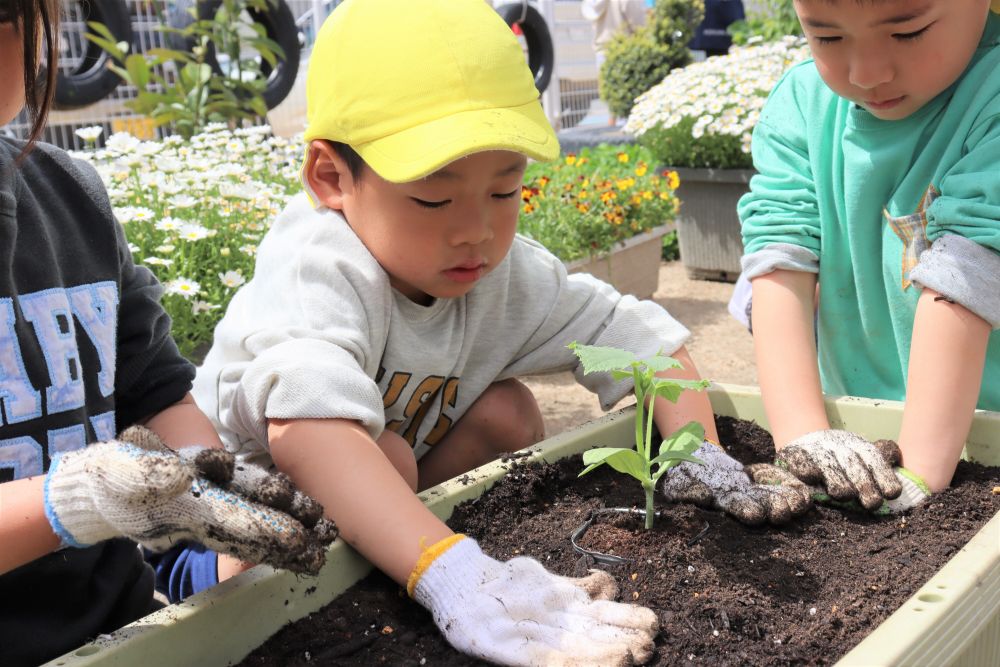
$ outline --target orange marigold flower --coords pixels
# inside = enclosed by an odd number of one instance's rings
[[[523,212],[526,214],[531,213],[535,208],[532,204],[528,203],[526,203],[523,207]]]
[[[543,176],[541,176],[539,180],[540,187],[543,188],[550,182],[550,178]]]
[[[578,199],[588,199],[590,195],[589,191],[585,190],[581,190],[577,195]]]
[[[580,203],[577,205],[577,209],[582,213],[586,213],[590,210],[588,204],[584,203]]]
[[[627,163],[629,160],[629,156],[627,153],[623,152],[618,152],[617,157],[618,161],[622,163]]]
[[[635,170],[635,174],[640,177],[644,176],[647,172],[647,167],[644,163],[640,163],[638,167]]]
[[[530,201],[532,194],[530,189],[526,186],[522,186],[521,197],[523,201]]]
[[[612,191],[607,191],[601,194],[601,201],[606,203],[616,198],[616,194]]]
[[[680,177],[676,171],[670,171],[664,174],[667,179],[668,186],[671,190],[675,190],[679,187],[680,183]]]

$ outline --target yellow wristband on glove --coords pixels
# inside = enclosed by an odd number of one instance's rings
[[[417,562],[408,578],[406,587],[408,595],[412,598],[414,594],[415,587],[423,574],[436,559],[456,544],[467,537],[465,534],[455,534],[437,542],[429,547],[424,548]]]

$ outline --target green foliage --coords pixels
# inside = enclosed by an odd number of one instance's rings
[[[614,114],[623,117],[627,116],[636,98],[661,80],[675,67],[682,67],[691,61],[688,45],[704,15],[704,0],[657,0],[646,25],[630,35],[616,35],[605,47],[606,58],[599,73],[599,94]]]
[[[172,320],[172,334],[183,355],[198,363],[211,341],[214,330],[239,286],[253,277],[257,247],[277,213],[300,191],[301,143],[272,136],[269,127],[230,129],[219,123],[187,140],[175,134],[161,141],[141,141],[123,132],[110,136],[102,149],[74,154],[94,165],[107,190],[115,217],[123,227],[135,262],[150,269],[165,287],[162,303]]]
[[[680,259],[679,244],[676,229],[664,235],[662,240],[663,244],[661,257],[665,261],[675,261]]]
[[[615,244],[673,220],[680,205],[673,193],[679,183],[676,174],[659,174],[652,169],[648,151],[637,145],[614,146],[601,145],[593,148],[583,148],[579,154],[568,154],[557,162],[529,164],[522,192],[522,213],[519,220],[518,232],[536,240],[565,262],[609,252]]]
[[[654,457],[652,451],[653,416],[656,396],[676,402],[684,390],[701,390],[709,386],[709,382],[661,378],[655,374],[673,368],[681,368],[681,364],[672,358],[659,354],[647,359],[640,359],[631,353],[620,349],[583,345],[573,342],[568,346],[580,360],[585,374],[596,372],[610,372],[615,380],[632,379],[637,402],[635,424],[635,449],[604,447],[592,449],[584,453],[583,460],[586,467],[579,475],[584,475],[605,464],[638,480],[644,489],[646,500],[645,529],[651,528],[654,520],[654,495],[656,483],[670,468],[683,461],[704,463],[691,455],[701,446],[704,439],[704,429],[700,423],[690,422],[662,441]]]
[[[802,36],[803,32],[799,21],[794,9],[792,0],[763,0],[764,9],[754,12],[750,12],[745,20],[734,22],[727,29],[736,45],[745,45],[755,39],[766,42],[774,41],[788,35],[797,36]]]
[[[159,26],[157,30],[174,33],[194,43],[190,52],[159,48],[140,54],[128,54],[129,44],[117,42],[105,25],[95,22],[88,23],[93,32],[85,37],[109,53],[117,63],[108,67],[137,90],[137,97],[125,103],[133,111],[149,118],[158,126],[169,125],[186,139],[203,130],[209,122],[241,123],[266,116],[267,108],[263,96],[267,81],[257,60],[244,54],[250,49],[273,67],[285,54],[277,43],[266,36],[266,29],[249,18],[246,9],[267,10],[269,0],[224,0],[213,20],[197,20],[197,4],[189,10],[196,20],[181,29]],[[229,70],[226,75],[217,74],[206,60],[211,47],[216,53],[228,56]]]
[[[672,127],[656,126],[644,133],[641,138],[642,144],[650,149],[651,153],[656,156],[659,163],[676,167],[728,169],[752,167],[752,155],[744,151],[741,137],[730,134],[705,133],[697,137],[692,133],[697,119],[689,115]]]

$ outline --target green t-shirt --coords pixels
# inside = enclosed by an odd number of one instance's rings
[[[931,286],[973,310],[993,325],[978,407],[1000,411],[1000,288],[1000,15],[991,14],[981,43],[962,78],[928,104],[905,120],[884,121],[832,92],[821,79],[812,60],[793,67],[773,90],[752,138],[756,174],[739,206],[745,249],[744,267],[755,265],[751,278],[779,267],[819,271],[820,293],[817,331],[821,379],[825,393],[904,400],[913,323],[921,285]],[[814,265],[802,267],[801,257],[808,256]]]

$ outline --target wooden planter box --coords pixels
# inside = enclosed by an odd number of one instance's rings
[[[46,664],[54,667],[133,666],[154,667],[220,667],[238,662],[284,625],[319,610],[366,575],[372,567],[341,540],[332,546],[320,576],[309,579],[260,565],[212,588],[144,618]],[[901,607],[836,664],[840,667],[885,666],[982,667],[1000,664],[1000,512]],[[528,460],[550,462],[585,451],[598,442],[608,445],[631,443],[634,436],[634,409],[629,407],[533,446]],[[826,401],[832,427],[849,429],[873,439],[896,436],[902,417],[902,403],[845,397]],[[458,503],[479,497],[508,471],[498,460],[424,492],[420,496],[435,514],[446,520]],[[767,423],[759,391],[754,388],[718,385],[708,391],[716,414]],[[1000,467],[1000,414],[978,411],[964,453],[970,460]]]
[[[622,294],[630,294],[642,299],[649,298],[658,288],[660,263],[662,255],[662,239],[673,227],[672,223],[656,227],[649,231],[629,239],[619,244],[609,253],[585,259],[580,259],[567,263],[567,270],[571,273],[588,273],[612,285]]]
[[[749,191],[749,181],[755,171],[751,169],[724,170],[676,168],[681,181],[676,193],[682,204],[677,221],[680,256],[689,277],[693,279],[735,282],[741,271],[740,261],[743,254],[743,248],[737,204],[741,196]]]

